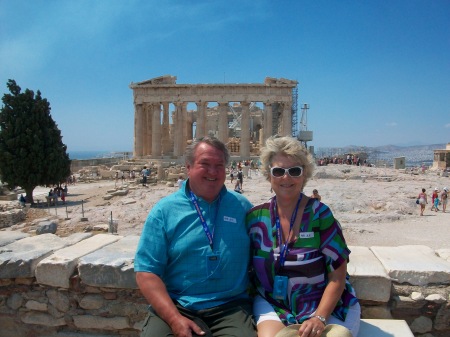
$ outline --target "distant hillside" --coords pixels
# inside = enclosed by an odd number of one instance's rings
[[[402,151],[419,151],[417,150],[426,151],[432,151],[438,149],[444,149],[446,148],[446,144],[433,144],[429,145],[425,145],[407,146],[403,146],[389,145],[374,147],[372,149],[380,151],[393,152],[393,151],[397,152]]]

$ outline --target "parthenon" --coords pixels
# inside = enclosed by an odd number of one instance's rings
[[[176,76],[167,75],[136,83],[132,82],[129,87],[133,90],[134,106],[134,157],[167,158],[177,158],[183,155],[186,146],[192,139],[207,136],[215,136],[227,145],[232,155],[244,158],[259,154],[259,145],[272,135],[294,135],[296,126],[297,81],[280,78],[266,77],[264,83],[240,84],[176,84]],[[188,105],[196,105],[196,109],[189,109]]]

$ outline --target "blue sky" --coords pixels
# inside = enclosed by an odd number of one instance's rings
[[[6,85],[7,79],[14,79],[22,89],[39,90],[52,106],[52,116],[60,129],[69,151],[92,150],[127,151],[133,148],[134,112],[132,93],[129,84],[168,74],[177,76],[177,83],[262,83],[266,76],[298,80],[299,113],[301,104],[309,103],[308,129],[314,132],[314,139],[309,145],[324,147],[433,144],[450,142],[450,0],[397,0],[321,1],[287,0],[279,1],[231,0],[223,1],[201,0],[190,1],[52,0],[31,1],[19,0],[0,0],[0,96],[8,92]]]

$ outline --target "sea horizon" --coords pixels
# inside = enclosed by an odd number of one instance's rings
[[[80,151],[67,151],[68,155],[71,160],[83,160],[92,159],[105,158],[118,157],[122,157],[124,153],[128,153],[132,155],[133,151],[118,151],[96,150],[82,150]]]

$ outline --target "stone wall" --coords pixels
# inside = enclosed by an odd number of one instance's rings
[[[3,228],[9,227],[15,224],[24,220],[26,216],[26,215],[22,208],[17,208],[17,206],[18,205],[6,203],[8,204],[1,204],[0,202],[0,229]]]
[[[0,239],[0,336],[44,336],[48,337],[109,336],[138,336],[147,312],[147,303],[137,288],[133,267],[133,260],[139,237],[81,233],[64,238],[49,234],[34,236],[22,233],[1,231]],[[423,246],[402,246],[398,247],[350,247],[352,251],[349,273],[361,302],[363,318],[401,319],[406,321],[416,336],[427,337],[441,337],[450,336],[450,249],[435,251]]]

